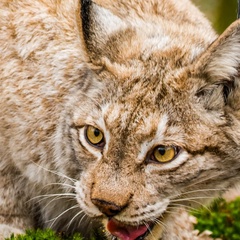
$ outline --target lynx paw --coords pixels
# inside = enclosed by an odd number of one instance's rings
[[[0,240],[4,240],[6,238],[10,237],[12,233],[13,234],[17,235],[19,234],[23,234],[24,232],[23,230],[13,227],[3,224],[0,224]]]

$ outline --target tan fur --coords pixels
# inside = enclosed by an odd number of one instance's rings
[[[80,232],[89,239],[91,227],[99,226],[95,220],[101,219],[107,227],[109,214],[124,226],[141,226],[145,224],[156,223],[145,240],[164,239],[198,239],[195,233],[176,232],[178,219],[174,209],[179,206],[196,207],[233,185],[239,177],[240,159],[240,88],[239,77],[240,21],[235,22],[218,39],[205,17],[187,0],[138,1],[106,0],[85,1],[82,6],[78,1],[58,0],[0,0],[0,108],[0,240],[12,233],[20,233],[29,228],[51,228],[69,233]],[[150,161],[151,151],[158,145],[177,146],[180,151],[173,161],[163,164]],[[92,146],[86,139],[84,131],[89,124],[104,132],[105,146],[101,148]]]

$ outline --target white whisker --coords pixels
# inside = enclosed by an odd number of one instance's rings
[[[193,183],[187,186],[187,187],[191,187],[207,181],[208,180],[210,180],[221,175],[223,173],[221,172],[218,173],[214,175],[210,175],[201,179],[199,179],[199,181]]]
[[[154,223],[155,221],[155,224],[160,225],[163,230],[163,232],[168,232],[168,230],[167,226],[164,222],[159,219],[155,219]]]
[[[155,222],[156,224],[161,225],[161,226],[164,230],[164,232],[167,228],[167,225],[162,221],[158,219],[156,219]]]
[[[57,196],[59,197],[55,197],[44,206],[43,209],[44,211],[52,202],[57,201],[61,199],[68,199],[69,202],[71,200],[72,202],[73,198],[68,198],[65,196]]]
[[[177,202],[190,201],[198,199],[203,199],[201,200],[206,199],[213,199],[213,197],[201,196],[197,196],[199,197],[194,197],[184,198],[174,199],[170,201],[173,202]]]
[[[54,185],[58,186],[57,185],[65,187],[69,187],[70,188],[75,189],[76,187],[72,185],[64,183],[50,183],[45,186],[50,186]]]
[[[218,192],[221,191],[225,191],[228,189],[223,188],[220,188],[216,189],[201,189],[189,191],[183,192],[185,193],[181,193],[174,195],[170,196],[170,200],[171,199],[181,196],[191,194],[202,192],[209,192],[207,191],[212,192],[210,191],[216,192],[214,191]]]
[[[51,170],[48,169],[34,162],[33,162],[35,165],[44,170],[48,172],[52,173],[57,176],[62,177],[69,180],[70,181],[74,183],[78,182],[77,181],[77,180],[71,178],[64,174],[63,173]]]
[[[195,198],[190,199],[192,198],[190,198],[187,200],[183,200],[186,201],[196,203],[198,205],[208,210],[209,211],[211,210],[206,206],[200,202],[193,199]],[[179,198],[179,200],[180,200],[180,199]]]
[[[66,194],[62,193],[58,194],[51,194],[41,195],[34,197],[27,201],[27,203],[35,200],[38,199],[36,202],[36,203],[40,203],[46,200],[46,199],[55,198],[50,201],[53,201],[55,199],[75,199],[76,195],[75,194],[71,194],[67,193]]]
[[[153,238],[153,236],[150,226],[146,223],[144,221],[144,224],[147,228],[150,234],[150,236],[151,234]]]
[[[77,205],[75,205],[67,209],[60,214],[56,217],[52,219],[47,221],[48,222],[52,222],[50,226],[50,228],[52,228],[55,222],[62,216],[68,212],[74,209],[79,208],[79,207],[78,203]]]
[[[34,197],[29,200],[30,201],[40,198],[47,198],[59,196],[72,197],[74,197],[75,199],[76,195],[77,194],[71,193],[59,193],[57,194],[51,194],[39,195]]]
[[[178,204],[170,204],[172,205],[168,206],[168,209],[178,209],[178,210],[182,208],[184,208],[188,210],[194,210],[195,212],[196,209],[192,207],[186,205]]]
[[[75,219],[80,215],[85,212],[82,210],[80,211],[76,214],[75,215],[67,225],[67,231],[74,220]]]
[[[88,216],[85,214],[84,214],[80,220],[78,224],[78,226],[80,226],[84,218]]]

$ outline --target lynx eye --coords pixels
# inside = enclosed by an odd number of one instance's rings
[[[156,161],[160,163],[165,163],[169,162],[175,158],[179,151],[177,147],[173,146],[160,146],[162,145],[158,146],[153,150],[151,157],[151,160]]]
[[[96,128],[92,126],[89,125],[85,127],[85,137],[88,143],[98,148],[103,148],[105,144],[104,137],[103,133],[97,128]]]

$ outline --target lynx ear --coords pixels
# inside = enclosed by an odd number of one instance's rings
[[[206,107],[211,109],[220,107],[220,105],[224,105],[228,104],[235,109],[240,108],[239,104],[240,102],[240,36],[240,19],[231,25],[207,50],[200,58],[197,64],[198,73],[204,76],[207,82],[205,82],[205,86],[198,91],[198,95],[205,99]]]
[[[109,10],[97,4],[91,0],[81,0],[81,8],[82,30],[87,49],[89,53],[93,55],[97,55],[101,54],[111,35],[121,30],[126,28],[125,22],[119,17],[115,15]]]

